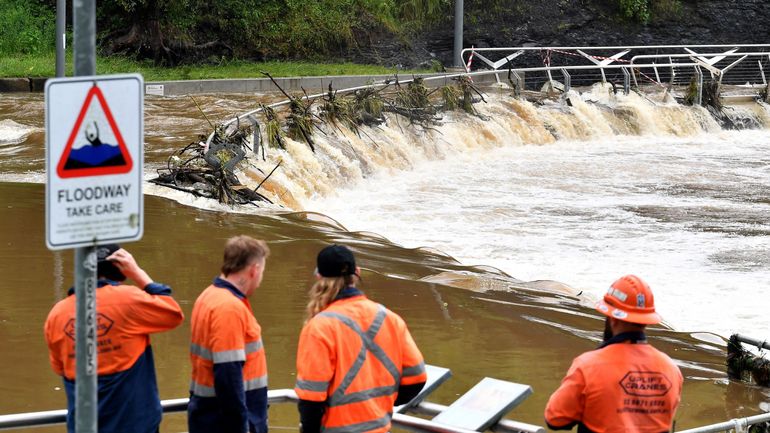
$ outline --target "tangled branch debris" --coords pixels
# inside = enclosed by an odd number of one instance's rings
[[[315,154],[316,150],[315,131],[325,131],[318,125],[325,124],[338,128],[345,127],[360,136],[360,126],[377,126],[386,122],[385,112],[408,119],[409,123],[429,130],[440,123],[442,111],[461,110],[480,117],[473,104],[486,101],[482,93],[467,76],[456,79],[454,84],[430,90],[419,77],[403,86],[396,78],[380,88],[369,87],[341,96],[329,85],[328,92],[321,97],[318,105],[305,93],[295,96],[288,94],[269,73],[265,73],[287,99],[288,110],[280,114],[273,106],[260,104],[257,113],[261,114],[261,122],[256,116],[248,116],[242,126],[240,119],[228,124],[213,124],[193,98],[193,100],[213,131],[206,146],[207,136],[201,136],[199,141],[190,144],[170,156],[165,167],[158,170],[158,177],[151,182],[199,196],[215,199],[224,204],[241,204],[271,201],[257,191],[283,163],[278,163],[253,190],[240,182],[235,172],[248,162],[250,152],[265,162],[269,149],[287,151],[286,137],[306,143]]]
[[[269,199],[258,192],[259,186],[253,190],[241,183],[233,171],[247,158],[246,150],[251,150],[248,138],[255,130],[250,126],[241,126],[239,121],[229,127],[216,126],[208,148],[204,144],[207,136],[200,136],[200,142],[192,142],[169,157],[165,168],[158,169],[158,177],[149,181],[160,185],[187,192],[200,197],[211,198],[225,204],[255,204],[260,201],[271,203]],[[257,154],[257,143],[253,152]]]
[[[739,340],[737,335],[732,335],[728,342],[727,371],[730,378],[749,382],[753,382],[760,386],[770,387],[770,361],[763,356],[757,356],[745,350]]]

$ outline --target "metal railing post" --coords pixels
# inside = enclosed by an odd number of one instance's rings
[[[695,72],[696,86],[696,92],[695,96],[694,105],[702,105],[702,100],[703,78],[703,74],[701,69],[699,65],[695,65],[694,68]]]
[[[514,97],[519,99],[521,96],[521,89],[524,84],[522,77],[514,70],[509,70],[509,81],[511,81],[513,85]],[[513,78],[513,80],[510,79],[511,75]]]
[[[564,86],[563,97],[566,97],[567,93],[570,91],[571,87],[571,77],[567,70],[561,67],[561,71],[564,77]]]
[[[671,75],[670,84],[673,86],[675,83],[676,72],[675,69],[674,62],[673,62],[671,57],[669,55],[669,63],[671,66]]]
[[[630,74],[628,70],[628,68],[624,67],[620,69],[623,72],[624,76],[624,94],[626,95],[630,94]]]

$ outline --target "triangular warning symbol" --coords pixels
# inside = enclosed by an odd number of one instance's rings
[[[122,135],[119,130],[114,118],[101,90],[95,84],[88,93],[76,121],[57,166],[57,172],[60,178],[72,178],[113,174],[123,174],[131,171],[133,162]]]

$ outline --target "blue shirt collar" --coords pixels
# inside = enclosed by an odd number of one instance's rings
[[[100,288],[106,285],[119,286],[121,283],[114,281],[106,279],[99,279],[97,282],[97,288]],[[73,285],[68,291],[67,294],[69,296],[73,295],[75,293],[75,289]]]
[[[246,298],[245,294],[228,281],[220,277],[215,277],[212,284],[216,287],[223,288],[229,290],[234,295],[240,299],[244,299]]]
[[[364,295],[365,294],[354,286],[349,286],[342,289],[335,298],[334,301],[349,298],[351,297]]]

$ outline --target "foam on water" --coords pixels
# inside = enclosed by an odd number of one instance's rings
[[[37,128],[21,124],[9,119],[0,120],[0,151],[3,151],[3,147],[18,144],[23,142],[29,134],[39,130],[39,128]]]
[[[334,216],[351,230],[372,230],[408,247],[429,246],[445,251],[467,264],[490,264],[522,280],[553,279],[600,297],[614,279],[626,273],[636,273],[652,284],[660,310],[668,322],[680,330],[717,332],[723,335],[738,331],[751,335],[770,336],[770,323],[763,319],[770,302],[766,294],[770,277],[770,224],[765,217],[770,211],[770,166],[766,131],[743,131],[682,138],[644,137],[616,137],[611,140],[561,141],[545,146],[511,146],[483,153],[464,154],[442,161],[419,164],[409,175],[372,177],[354,188],[343,189],[332,197],[310,201],[306,207]]]

